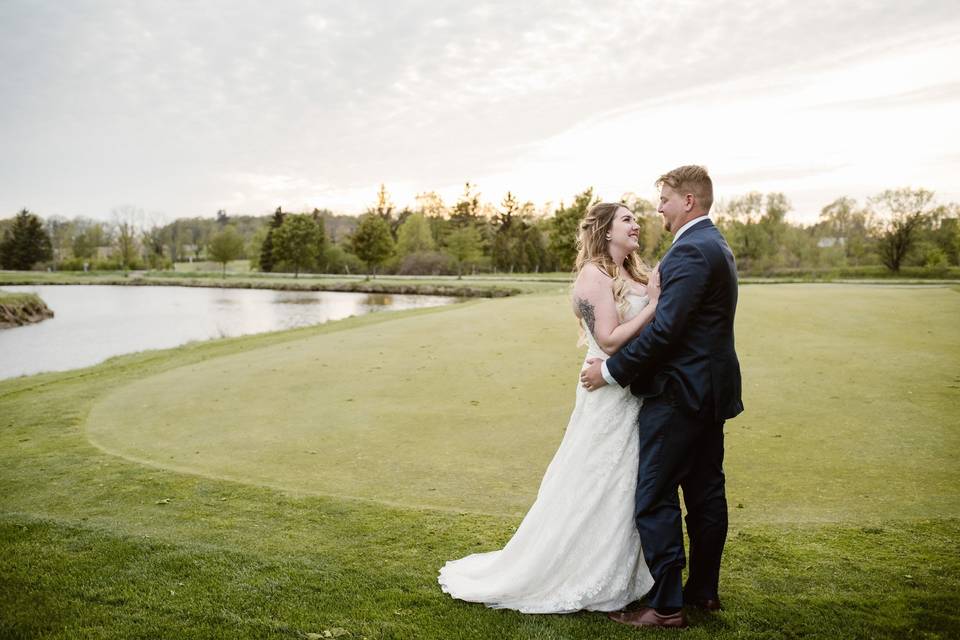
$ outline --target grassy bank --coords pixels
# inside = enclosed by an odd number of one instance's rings
[[[379,276],[369,279],[363,276],[342,276],[306,274],[296,278],[291,274],[229,273],[223,278],[219,272],[105,272],[28,272],[0,271],[0,285],[57,284],[64,285],[176,286],[245,288],[302,291],[349,291],[369,293],[409,294],[496,298],[520,294],[563,290],[569,286],[570,276],[555,275],[539,276],[532,274],[513,277],[500,276],[428,277]]]
[[[436,589],[435,572],[446,559],[501,546],[515,528],[562,433],[572,402],[580,353],[564,294],[548,293],[440,308],[367,316],[295,331],[189,345],[175,350],[124,356],[90,369],[0,382],[0,637],[195,637],[514,638],[634,638],[638,635],[595,614],[525,616],[452,601]],[[743,360],[747,413],[728,425],[727,462],[732,526],[721,587],[728,610],[716,616],[696,616],[691,638],[860,637],[952,637],[960,633],[960,530],[959,414],[960,295],[950,288],[813,285],[743,287],[737,342]]]
[[[0,291],[0,329],[20,326],[37,322],[53,317],[54,313],[47,306],[41,298],[36,294]]]
[[[462,279],[454,276],[407,276],[383,275],[369,279],[361,275],[302,274],[297,279],[291,274],[248,272],[227,272],[224,277],[220,271],[178,270],[172,271],[111,272],[32,272],[0,271],[0,285],[57,284],[82,285],[89,284],[218,287],[316,291],[354,291],[368,293],[402,293],[467,297],[503,297],[520,294],[568,291],[573,276],[566,272],[464,275]],[[842,270],[781,270],[767,273],[741,274],[741,284],[839,283],[844,284],[924,284],[929,285],[960,284],[960,270],[934,271],[906,268],[899,275],[880,268],[857,268]]]
[[[831,282],[841,280],[916,280],[925,281],[960,280],[960,267],[944,265],[924,267],[916,266],[902,266],[899,272],[894,272],[882,265],[831,267],[823,268],[777,268],[746,270],[741,270],[740,278],[748,278],[819,282]]]

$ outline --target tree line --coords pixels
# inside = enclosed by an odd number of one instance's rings
[[[269,216],[232,216],[221,210],[212,218],[181,218],[167,224],[148,223],[142,211],[127,206],[113,210],[111,222],[53,217],[45,220],[25,209],[0,224],[0,266],[6,269],[170,269],[175,262],[199,260],[218,262],[224,273],[229,262],[247,258],[253,270],[299,274],[303,272],[427,275],[477,273],[516,273],[570,271],[575,256],[577,223],[599,198],[591,187],[553,210],[537,207],[509,192],[498,205],[482,201],[474,185],[467,183],[461,196],[450,207],[434,192],[418,195],[415,206],[398,209],[382,185],[373,204],[359,217],[317,209],[307,212],[285,212],[279,207]],[[956,203],[937,204],[933,191],[904,188],[883,191],[862,203],[844,196],[824,206],[816,223],[804,226],[786,220],[793,207],[783,194],[753,192],[716,204],[711,214],[732,247],[742,274],[768,275],[798,270],[880,267],[897,274],[904,267],[919,267],[932,274],[947,272],[960,263],[960,208]],[[628,192],[619,199],[636,213],[642,228],[640,253],[652,265],[672,242],[653,203]]]

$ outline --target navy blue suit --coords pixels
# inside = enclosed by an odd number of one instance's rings
[[[608,371],[622,387],[630,385],[632,392],[644,399],[638,422],[640,449],[635,515],[646,561],[656,582],[646,601],[655,608],[677,608],[684,602],[717,598],[720,562],[727,531],[727,513],[723,466],[723,423],[742,411],[740,369],[734,346],[734,321],[738,292],[736,267],[732,251],[711,220],[703,220],[683,232],[660,263],[662,291],[653,321],[606,362]],[[678,488],[682,489],[687,512],[686,521],[690,544],[690,570],[686,586],[682,584],[682,568],[686,565]]]

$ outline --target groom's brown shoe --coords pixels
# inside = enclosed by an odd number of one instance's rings
[[[723,608],[719,599],[710,599],[688,600],[683,604],[694,607],[711,612],[719,611]]]
[[[610,619],[620,623],[638,627],[683,628],[688,626],[687,620],[682,610],[668,615],[658,613],[655,609],[646,607],[631,611],[621,611],[611,612],[607,614]]]

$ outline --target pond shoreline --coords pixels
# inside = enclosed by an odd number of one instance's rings
[[[54,317],[54,313],[39,296],[34,294],[16,293],[11,293],[0,291],[0,330],[18,327],[39,322]]]
[[[52,321],[20,327],[17,331],[0,332],[0,379],[48,371],[67,370],[88,366],[115,356],[147,350],[171,348],[186,343],[278,331],[340,320],[348,317],[413,308],[451,305],[465,299],[445,296],[318,291],[290,291],[201,287],[91,285],[87,286],[62,286],[54,284],[3,286],[2,300],[41,298],[57,315]]]
[[[292,291],[320,291],[386,294],[426,295],[467,298],[500,298],[524,293],[521,289],[497,286],[475,286],[463,284],[430,284],[426,283],[367,280],[320,282],[307,280],[302,282],[259,280],[216,280],[212,278],[170,278],[134,275],[129,277],[91,277],[77,276],[54,279],[43,277],[17,277],[4,274],[0,281],[0,285],[68,285],[72,286],[95,285],[130,286],[171,286],[230,289],[250,289]]]

